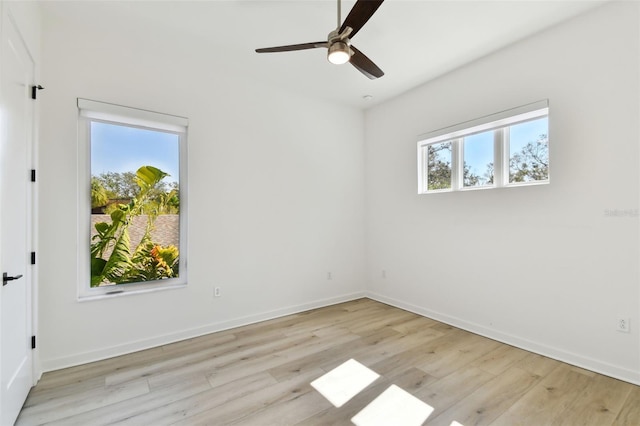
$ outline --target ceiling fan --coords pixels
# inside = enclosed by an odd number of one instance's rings
[[[344,22],[341,25],[341,0],[337,0],[337,28],[329,33],[326,41],[322,41],[291,45],[256,49],[256,53],[264,53],[281,52],[321,48],[328,48],[328,59],[331,63],[338,64],[349,62],[357,69],[370,79],[375,79],[383,76],[384,72],[365,55],[351,44],[351,40],[377,10],[384,0],[357,0]]]

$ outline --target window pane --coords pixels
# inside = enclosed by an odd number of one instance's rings
[[[489,131],[465,137],[463,141],[463,155],[464,159],[463,174],[463,183],[465,187],[484,186],[493,184],[494,180],[494,140],[493,131]]]
[[[91,287],[160,280],[179,277],[180,236],[179,231],[180,200],[179,187],[179,153],[180,135],[173,133],[94,121],[90,121],[91,178]]]
[[[452,143],[450,140],[449,142],[445,142],[433,144],[427,146],[427,184],[428,190],[451,189],[451,180],[452,170],[451,166],[452,158]]]
[[[548,117],[542,118],[523,123],[510,126],[509,131],[509,183],[540,181],[548,180],[548,166],[549,162],[548,141]]]

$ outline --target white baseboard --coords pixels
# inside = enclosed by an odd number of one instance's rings
[[[172,343],[212,333],[255,323],[314,309],[329,306],[365,297],[365,292],[356,292],[336,297],[318,300],[298,305],[273,310],[220,322],[208,324],[204,326],[149,338],[78,354],[52,359],[41,360],[42,371],[46,372],[88,363]]]
[[[634,384],[640,385],[640,372],[624,368],[557,348],[509,334],[490,329],[478,324],[437,312],[399,300],[368,291],[365,297],[439,321],[470,332],[523,349],[585,369]]]
[[[594,359],[509,334],[490,329],[478,324],[437,312],[396,299],[370,292],[357,292],[340,296],[264,312],[258,314],[232,319],[174,333],[163,335],[69,356],[45,360],[41,360],[42,371],[46,372],[93,362],[200,336],[211,333],[230,329],[301,312],[333,305],[365,297],[439,321],[513,346],[621,380],[635,384],[640,386],[640,372],[623,368]]]

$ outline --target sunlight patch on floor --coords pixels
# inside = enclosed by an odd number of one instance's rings
[[[376,373],[353,359],[350,359],[344,363],[312,382],[311,385],[336,407],[340,407],[378,378],[379,374]]]
[[[432,412],[435,409],[394,384],[392,385],[375,399],[350,420],[357,426],[386,426],[390,425],[415,426],[421,426],[427,418]]]

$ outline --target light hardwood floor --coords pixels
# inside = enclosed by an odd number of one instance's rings
[[[640,387],[521,350],[369,299],[362,299],[217,333],[90,364],[47,373],[31,392],[17,421],[17,425],[196,425],[349,425],[352,417],[393,383],[435,408],[424,425],[450,425],[454,420],[464,425],[640,425]],[[351,358],[355,359],[382,376],[341,408],[335,408],[311,386],[310,382]]]

